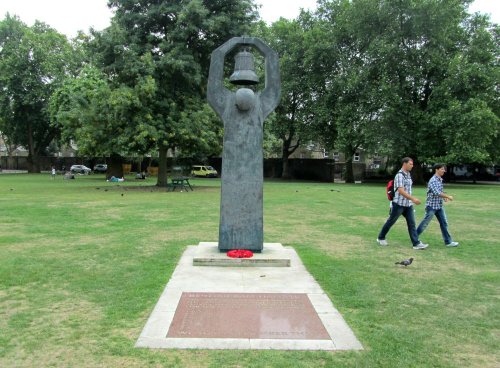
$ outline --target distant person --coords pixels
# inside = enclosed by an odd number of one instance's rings
[[[420,250],[427,248],[429,244],[425,244],[420,241],[417,234],[414,214],[413,203],[418,205],[422,202],[417,198],[412,195],[412,181],[410,173],[414,164],[412,159],[408,157],[402,158],[402,166],[394,178],[395,194],[392,203],[392,209],[386,222],[383,226],[378,236],[377,241],[380,245],[387,246],[388,244],[385,238],[390,229],[396,222],[401,215],[405,217],[410,238],[413,245],[413,249]]]
[[[433,166],[434,170],[434,174],[428,183],[428,187],[425,211],[426,211],[425,215],[417,229],[417,234],[419,235],[424,232],[433,217],[436,216],[439,223],[443,239],[446,246],[451,247],[455,247],[459,245],[459,243],[454,241],[448,230],[448,223],[446,214],[443,205],[443,201],[453,201],[453,196],[447,194],[443,191],[444,187],[443,182],[443,176],[446,172],[446,166],[443,164],[436,164]]]
[[[69,172],[65,172],[63,179],[75,179],[75,175],[72,173],[68,171]]]
[[[51,171],[51,175],[52,179],[55,179],[56,175],[56,170],[54,166],[52,166]]]
[[[111,178],[106,181],[111,182],[121,182],[125,181],[124,177],[120,178],[114,177],[116,176],[111,176]]]

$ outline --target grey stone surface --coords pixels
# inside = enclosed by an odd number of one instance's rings
[[[280,94],[280,84],[279,61],[277,54],[258,38],[252,37],[234,37],[212,52],[207,94],[209,103],[224,122],[224,135],[222,161],[221,202],[219,233],[219,250],[224,251],[235,249],[246,249],[258,252],[263,249],[263,152],[262,145],[264,120],[275,108],[279,102]],[[265,58],[265,85],[263,90],[255,92],[248,88],[241,88],[234,92],[224,87],[224,61],[227,54],[237,46],[247,46],[255,48]]]

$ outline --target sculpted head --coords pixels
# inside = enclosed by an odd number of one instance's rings
[[[236,91],[235,101],[237,108],[241,111],[247,111],[254,107],[255,103],[255,96],[254,92],[250,89],[246,88],[241,88]]]

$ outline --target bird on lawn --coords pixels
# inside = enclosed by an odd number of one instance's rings
[[[413,262],[414,258],[410,258],[399,262],[395,262],[395,264],[397,264],[405,266],[405,267],[408,266]]]

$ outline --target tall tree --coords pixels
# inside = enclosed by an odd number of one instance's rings
[[[474,130],[480,127],[486,135],[485,146],[490,147],[498,129],[494,111],[495,82],[499,78],[494,69],[494,61],[498,54],[492,46],[492,32],[486,30],[486,23],[473,22],[475,26],[468,26],[470,19],[465,9],[471,1],[407,0],[378,0],[336,1],[321,0],[317,15],[326,39],[331,40],[331,51],[324,51],[337,61],[331,65],[333,73],[328,74],[331,106],[338,137],[335,145],[343,148],[347,156],[358,146],[394,157],[411,156],[419,163],[439,157],[457,161],[459,137],[474,136]],[[477,77],[467,98],[458,98],[450,87],[459,85],[467,75]],[[480,155],[461,155],[460,160],[485,159],[485,148]],[[320,53],[313,56],[315,60],[324,60]],[[448,113],[461,110],[460,117]],[[484,52],[482,56],[478,56],[479,49]],[[419,174],[419,166],[413,170]],[[463,127],[456,130],[457,123]]]
[[[434,135],[438,149],[429,151],[422,150],[430,160],[437,160],[455,164],[467,163],[490,164],[497,162],[498,158],[498,145],[500,137],[500,101],[498,93],[498,85],[500,78],[499,62],[500,58],[500,46],[495,37],[500,28],[490,25],[485,16],[474,16],[464,23],[464,37],[461,43],[459,52],[452,56],[447,65],[446,76],[441,84],[435,88],[433,97],[429,106],[429,110],[432,115],[428,129],[428,136]]]
[[[122,58],[127,58],[135,72],[127,74],[129,84],[114,83],[111,76],[106,74],[91,64],[85,65],[77,77],[67,79],[61,88],[54,93],[51,99],[50,108],[53,124],[62,130],[62,138],[64,142],[73,140],[77,143],[80,154],[105,156],[110,157],[108,175],[122,176],[122,157],[134,154],[145,154],[155,146],[155,132],[150,123],[154,117],[151,107],[154,102],[157,87],[152,75],[154,68],[150,55],[139,56],[128,54]]]
[[[66,74],[70,72],[72,53],[72,48],[65,37],[43,23],[36,22],[32,27],[28,27],[17,18],[7,14],[5,19],[0,22],[0,113],[3,133],[8,137],[10,143],[26,147],[28,151],[28,172],[40,172],[38,157],[44,153],[49,145],[58,134],[58,130],[49,123],[48,102],[52,93],[62,82]]]
[[[321,3],[317,13],[318,19],[314,40],[309,57],[314,68],[323,72],[317,74],[319,78],[324,76],[324,83],[319,82],[314,84],[324,86],[326,96],[320,102],[325,112],[329,110],[331,114],[324,114],[324,118],[320,127],[325,133],[325,144],[344,153],[345,161],[345,181],[354,182],[353,165],[353,157],[361,148],[366,149],[370,145],[373,126],[378,119],[382,110],[383,102],[381,95],[381,80],[376,60],[367,52],[374,39],[380,32],[367,29],[360,33],[359,27],[365,26],[358,23],[359,14],[356,5],[345,1],[334,1]],[[371,14],[372,9],[363,7],[363,11]]]
[[[169,148],[188,151],[192,144],[202,138],[202,145],[212,145],[214,140],[220,138],[213,132],[221,131],[213,126],[213,114],[206,114],[205,99],[206,83],[211,52],[230,37],[247,33],[252,20],[256,19],[255,6],[251,0],[226,0],[222,1],[198,0],[183,1],[179,0],[121,0],[108,2],[115,11],[112,27],[101,34],[96,34],[91,46],[96,56],[94,61],[108,76],[113,88],[123,86],[134,87],[142,68],[136,60],[149,54],[153,69],[151,75],[155,83],[154,100],[147,106],[150,111],[150,118],[141,122],[148,127],[149,137],[154,141],[160,157],[159,164],[158,185],[163,186],[167,185],[166,170],[166,155]]]
[[[318,91],[317,86],[313,85],[313,79],[305,57],[307,50],[310,46],[307,41],[307,33],[312,27],[313,20],[308,12],[303,12],[296,20],[279,19],[268,28],[264,23],[260,24],[258,32],[278,54],[280,59],[280,71],[283,76],[281,83],[281,100],[273,117],[267,121],[269,131],[281,140],[281,155],[283,168],[282,175],[283,180],[291,178],[289,166],[289,156],[301,145],[307,144],[311,140],[315,141],[319,139],[314,128],[314,122],[317,117],[317,111],[315,107]]]

